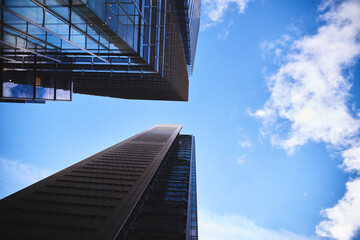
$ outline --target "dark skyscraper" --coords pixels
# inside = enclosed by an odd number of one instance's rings
[[[197,212],[195,154],[194,137],[190,135],[179,135],[182,126],[176,125],[157,125],[152,128],[136,135],[88,158],[73,165],[0,201],[0,239],[99,239],[104,240],[109,239],[167,239],[197,239]]]
[[[1,0],[0,59],[0,101],[26,102],[52,100],[70,101],[73,93],[87,94],[120,98],[187,101],[188,97],[188,72],[192,71],[194,60],[200,21],[200,0],[8,0]]]

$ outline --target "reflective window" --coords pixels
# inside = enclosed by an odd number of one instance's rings
[[[71,84],[69,81],[61,79],[57,79],[56,82],[56,100],[70,100],[71,98]]]
[[[50,76],[46,76],[44,75],[42,76],[37,76],[35,80],[36,86],[36,99],[54,100],[54,78]]]
[[[33,74],[25,72],[5,71],[3,73],[3,97],[14,98],[18,98],[33,99]]]

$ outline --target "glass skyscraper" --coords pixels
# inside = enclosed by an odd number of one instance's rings
[[[136,135],[65,169],[16,193],[5,198],[0,201],[0,239],[84,239],[88,240],[93,239],[105,240],[109,239],[152,240],[186,239],[193,240],[198,239],[197,226],[196,172],[195,163],[195,145],[193,136],[178,134],[183,126],[177,125],[157,125],[152,128]]]
[[[188,73],[192,72],[200,21],[200,0],[0,0],[1,4],[0,55],[1,101],[24,102],[39,102],[47,100],[71,100],[73,92],[77,93],[131,99],[176,100],[185,102],[188,98]]]

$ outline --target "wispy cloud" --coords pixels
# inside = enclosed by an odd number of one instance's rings
[[[245,9],[246,9],[247,5],[251,0],[203,0],[202,3],[204,16],[205,18],[203,19],[201,28],[204,30],[209,27],[215,24],[223,21],[223,18],[230,5],[233,4],[237,7],[240,14],[244,13]]]
[[[237,158],[237,163],[239,164],[243,164],[245,161],[246,155],[243,155]]]
[[[355,0],[345,1],[340,2],[331,0],[322,2],[319,11],[324,11],[319,17],[324,23],[314,35],[304,37],[292,43],[290,49],[284,56],[282,64],[275,74],[268,78],[268,87],[271,94],[270,98],[262,109],[256,111],[253,115],[262,119],[264,128],[262,130],[270,136],[273,144],[282,147],[290,153],[294,152],[296,148],[309,142],[323,142],[341,151],[344,159],[342,166],[346,171],[360,173],[360,139],[359,135],[360,121],[356,108],[355,112],[348,107],[348,102],[351,97],[350,93],[352,76],[349,69],[355,65],[360,55],[360,2]],[[329,219],[320,223],[317,228],[317,233],[321,236],[344,240],[351,239],[360,228],[360,177],[347,182],[347,191],[344,197],[333,207],[322,211],[323,215]],[[276,49],[276,45],[281,47],[282,42],[272,45],[267,44],[268,49]],[[282,54],[281,49],[278,55]]]
[[[252,143],[247,139],[243,139],[245,140],[240,140],[238,141],[238,145],[242,147],[243,148],[248,148],[252,147]]]
[[[218,32],[218,38],[224,40],[228,38],[230,32],[230,28],[233,24],[234,22],[232,19],[225,27],[224,26],[222,30],[219,34]]]
[[[52,174],[53,172],[49,170],[44,169],[34,166],[22,163],[18,161],[8,159],[0,156],[0,199],[19,190],[40,180]]]
[[[221,240],[225,239],[230,240],[236,240],[240,239],[245,240],[309,240],[315,240],[316,238],[297,234],[284,230],[278,230],[278,231],[258,226],[256,223],[245,217],[240,215],[221,215],[215,214],[209,211],[199,207],[199,236],[201,236],[201,239],[208,240]]]
[[[279,59],[284,51],[284,48],[287,48],[289,45],[293,40],[292,36],[289,34],[285,34],[280,37],[280,38],[273,41],[263,41],[260,46],[262,51],[262,56],[264,59],[266,55],[270,55],[274,56],[275,62],[278,63],[279,61]]]

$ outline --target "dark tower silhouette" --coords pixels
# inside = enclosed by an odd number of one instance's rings
[[[195,154],[194,137],[190,135],[180,135],[181,125],[157,125],[156,126],[117,144],[5,198],[0,201],[0,239],[109,239],[188,239],[193,240],[197,239],[197,212]]]

